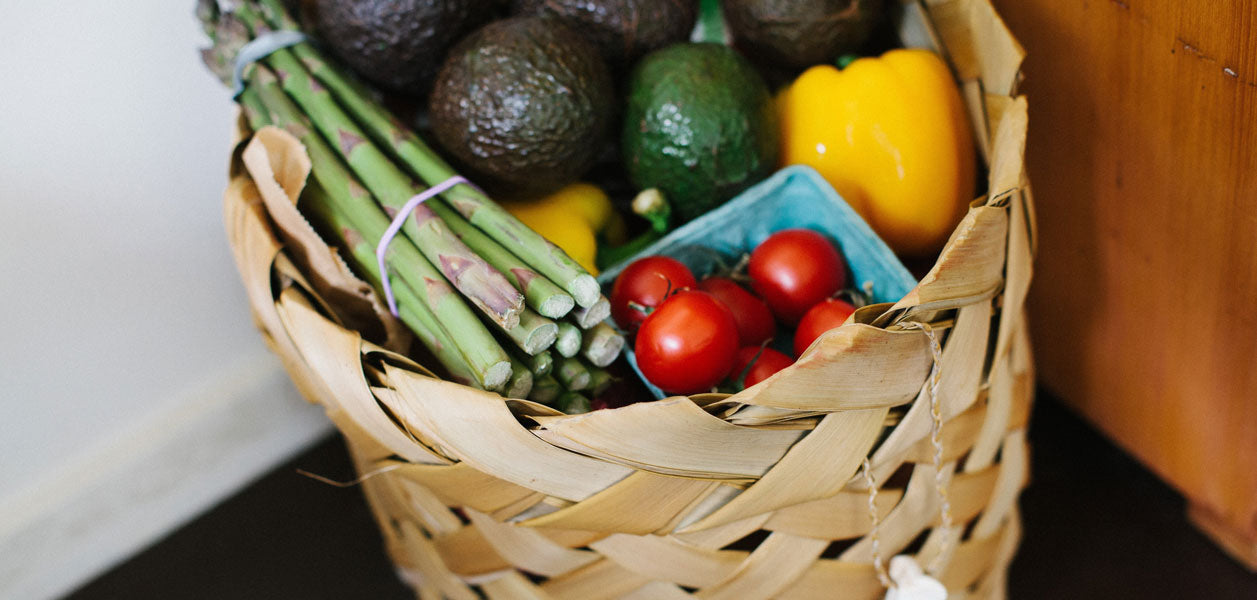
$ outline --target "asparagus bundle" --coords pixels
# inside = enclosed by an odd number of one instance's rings
[[[384,253],[385,272],[378,268],[374,252],[396,212],[421,191],[458,175],[413,132],[398,123],[366,90],[323,58],[312,45],[303,42],[276,50],[243,68],[243,89],[238,98],[253,129],[273,125],[286,129],[304,144],[312,162],[312,180],[298,207],[342,250],[358,272],[381,292],[387,282],[398,302],[398,316],[456,380],[522,398],[558,364],[549,351],[562,331],[562,354],[572,354],[581,337],[573,324],[588,330],[603,318],[605,302],[594,279],[558,248],[522,224],[472,185],[460,182],[415,208]],[[277,0],[198,0],[197,12],[214,44],[202,54],[210,68],[226,81],[231,80],[240,51],[248,42],[277,29],[299,29]],[[507,353],[498,340],[514,348]]]
[[[598,300],[601,291],[595,279],[559,248],[523,224],[473,186],[459,185],[443,196],[446,201],[466,219],[500,244],[512,248],[528,265],[566,290],[579,306],[588,307]],[[330,65],[312,45],[303,43],[293,47],[292,51],[318,80],[350,112],[359,120],[375,141],[392,153],[413,174],[430,185],[447,180],[456,172],[414,133],[398,123],[388,111],[370,99],[363,89]],[[286,14],[279,0],[259,0],[267,18],[266,26],[283,29],[298,29],[298,24]]]

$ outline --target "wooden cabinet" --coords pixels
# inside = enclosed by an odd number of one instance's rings
[[[993,2],[1028,52],[1022,89],[1031,101],[1027,167],[1035,188],[1040,237],[1035,280],[1029,302],[1040,375],[1046,385],[1190,499],[1193,520],[1252,568],[1257,568],[1257,0],[997,0]]]

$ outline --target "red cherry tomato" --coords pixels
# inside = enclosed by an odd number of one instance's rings
[[[766,304],[732,280],[724,277],[711,277],[698,282],[698,288],[712,295],[729,309],[737,324],[741,346],[757,346],[764,341],[772,338],[775,332],[775,325],[772,314]]]
[[[834,299],[827,299],[813,307],[804,315],[797,328],[794,339],[794,351],[796,356],[800,355],[818,338],[826,332],[843,324],[846,320],[855,310],[854,306],[842,300]]]
[[[730,373],[738,346],[738,336],[736,323],[727,308],[712,296],[702,291],[688,290],[672,295],[651,313],[642,324],[637,334],[634,348],[639,369],[648,380],[666,392],[678,394],[690,394],[708,391]]]
[[[632,331],[639,327],[646,317],[646,312],[633,307],[630,303],[649,309],[660,305],[668,293],[696,286],[696,281],[689,268],[679,261],[665,256],[647,256],[633,262],[624,269],[613,284],[610,298],[613,319],[623,330]]]
[[[733,369],[730,376],[735,378],[745,371],[744,388],[748,388],[789,366],[794,362],[790,357],[770,348],[762,348],[758,346],[747,346],[740,349],[735,357]]]
[[[795,324],[809,308],[840,290],[846,284],[846,268],[841,254],[825,236],[807,229],[792,229],[776,232],[754,249],[750,257],[749,270],[754,289],[767,303],[777,318],[789,325]]]

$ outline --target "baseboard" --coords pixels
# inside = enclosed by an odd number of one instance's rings
[[[0,598],[38,599],[60,597],[158,540],[328,433],[332,429],[320,408],[302,401],[274,356],[260,353],[244,358],[182,395],[171,408],[158,411],[97,447],[83,450],[78,459],[60,466],[26,489],[0,494]]]

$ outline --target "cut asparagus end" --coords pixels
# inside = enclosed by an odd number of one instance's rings
[[[589,399],[581,394],[570,391],[561,395],[556,403],[558,409],[567,414],[582,414],[590,412],[590,403]]]
[[[520,314],[519,323],[513,328],[501,330],[514,344],[518,348],[530,356],[535,355],[551,346],[554,342],[558,334],[558,328],[554,321],[546,318],[529,309],[524,309]]]
[[[591,380],[591,376],[587,368],[577,358],[557,358],[553,373],[557,379],[568,391],[579,391],[587,388]]]
[[[573,279],[569,284],[568,289],[575,301],[577,305],[587,308],[592,306],[599,300],[601,292],[600,286],[595,278],[588,274],[581,274]]]
[[[608,390],[615,382],[615,378],[611,373],[604,369],[596,367],[587,367],[591,375],[590,392],[592,396],[596,397],[600,396]]]
[[[544,404],[552,405],[563,391],[562,387],[558,381],[553,375],[548,374],[540,377],[535,377],[532,389],[529,394],[528,399]]]
[[[564,294],[559,295],[552,295],[540,304],[537,308],[537,312],[544,316],[557,319],[567,315],[575,306],[575,301],[570,295]]]
[[[523,350],[531,355],[535,355],[544,351],[555,343],[559,329],[557,324],[551,322],[543,324],[533,329],[525,340]]]
[[[625,344],[625,338],[605,323],[600,323],[586,333],[583,351],[584,357],[597,367],[605,367],[611,364],[619,355]]]
[[[578,326],[583,329],[589,329],[602,322],[610,316],[611,310],[609,300],[604,296],[600,296],[598,300],[592,305],[588,307],[581,307],[575,308],[572,312],[573,318]]]
[[[542,351],[535,355],[528,357],[527,363],[530,364],[535,380],[550,373],[553,366],[553,358],[550,352],[546,351]]]
[[[531,369],[522,361],[516,358],[512,357],[511,361],[512,373],[504,394],[506,397],[523,399],[527,398],[533,386],[534,377]]]
[[[561,356],[569,358],[575,356],[581,349],[581,330],[576,325],[565,322],[558,323],[558,338],[554,341],[554,346],[556,350]]]
[[[493,364],[486,369],[484,381],[485,388],[492,391],[504,391],[507,384],[511,377],[513,370],[509,361],[502,361]]]

